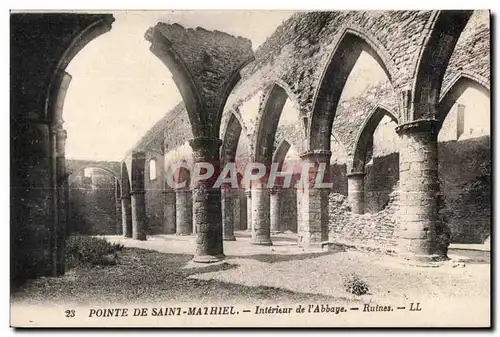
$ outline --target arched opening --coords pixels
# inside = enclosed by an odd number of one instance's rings
[[[338,105],[349,96],[359,94],[366,88],[365,82],[367,77],[371,77],[375,74],[378,78],[387,78],[390,85],[393,77],[390,70],[392,69],[389,59],[384,56],[389,54],[380,48],[376,47],[358,33],[348,30],[344,34],[337,45],[329,61],[324,70],[320,85],[315,93],[313,109],[308,130],[308,147],[312,150],[329,150],[332,131],[332,126],[338,112]],[[369,58],[374,68],[364,68],[365,74],[358,70],[360,64],[365,63]],[[350,81],[359,82],[347,86]],[[379,70],[382,70],[382,76]]]
[[[149,51],[149,43],[144,38],[144,33],[152,23],[156,23],[158,14],[142,12],[119,12],[114,15],[115,21],[111,32],[92,41],[78,53],[65,70],[67,75],[64,79],[60,91],[64,90],[65,96],[58,95],[57,103],[64,119],[64,127],[67,131],[66,156],[79,159],[83,158],[98,162],[128,160],[133,152],[148,149],[144,177],[134,169],[136,159],[132,159],[128,174],[126,190],[120,203],[123,235],[128,236],[132,233],[132,215],[137,214],[135,223],[147,228],[149,235],[161,231],[164,217],[162,197],[163,178],[163,154],[150,151],[163,146],[163,141],[158,145],[158,130],[149,131],[165,114],[165,109],[176,104],[181,98],[168,69]],[[130,207],[135,207],[139,212],[132,212]],[[137,230],[143,232],[142,228]]]
[[[390,194],[396,189],[399,179],[399,158],[398,137],[395,130],[398,124],[397,118],[385,108],[379,106],[374,109],[365,122],[357,135],[352,162],[352,169],[351,174],[347,176],[352,181],[350,185],[354,190],[348,190],[348,194],[353,212],[362,214],[366,212],[371,213],[375,213],[383,209],[388,202]],[[358,182],[361,186],[353,186]]]
[[[111,170],[100,167],[82,167],[68,176],[69,188],[69,196],[68,205],[69,213],[67,231],[68,234],[92,235],[118,235],[122,234],[121,223],[121,185],[120,178],[115,175]]]
[[[441,191],[444,197],[444,203],[440,212],[441,218],[445,220],[451,231],[451,243],[483,244],[491,234],[491,184],[491,150],[490,97],[489,90],[480,84],[468,78],[461,77],[451,85],[444,95],[439,106],[439,116],[443,117],[442,126],[438,135],[438,149],[439,179]]]

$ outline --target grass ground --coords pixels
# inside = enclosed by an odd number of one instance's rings
[[[383,256],[352,251],[306,252],[296,246],[293,235],[282,235],[274,237],[274,247],[250,246],[248,233],[239,232],[235,242],[225,242],[226,261],[210,265],[194,264],[191,260],[195,245],[195,237],[161,236],[149,237],[145,243],[116,237],[108,239],[124,243],[126,247],[120,253],[120,264],[113,266],[71,269],[64,277],[31,280],[11,296],[15,303],[32,304],[43,302],[87,305],[102,303],[154,302],[211,303],[221,302],[276,303],[316,302],[327,303],[349,302],[354,303],[390,300],[400,303],[422,298],[441,300],[448,299],[466,299],[489,302],[490,290],[490,267],[487,253],[475,255],[473,263],[458,265],[449,263],[437,268],[410,267]],[[354,273],[369,286],[369,294],[357,296],[347,292],[342,283]]]

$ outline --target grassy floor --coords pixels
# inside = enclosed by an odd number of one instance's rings
[[[213,280],[202,280],[190,278],[191,275],[222,271],[237,268],[237,264],[221,263],[194,268],[183,268],[192,260],[192,255],[160,253],[156,251],[133,248],[124,248],[120,253],[120,264],[113,266],[98,266],[90,268],[75,268],[69,271],[65,276],[58,278],[41,278],[29,281],[12,296],[13,301],[31,304],[42,302],[87,303],[116,303],[137,301],[144,302],[152,301],[157,302],[168,301],[191,302],[212,302],[237,300],[281,302],[310,300],[315,301],[333,300],[330,296],[289,291],[273,287],[254,287]]]
[[[381,256],[351,251],[305,252],[283,238],[275,238],[273,247],[253,246],[245,235],[239,235],[237,241],[224,243],[225,261],[212,265],[195,264],[191,262],[196,237],[161,236],[148,238],[148,242],[116,238],[112,240],[123,243],[126,247],[120,253],[120,263],[114,266],[94,267],[90,269],[76,268],[59,278],[42,278],[30,281],[12,295],[13,301],[28,304],[43,302],[88,304],[134,302],[150,303],[155,302],[198,303],[245,302],[250,303],[345,302],[394,301],[398,303],[411,300],[427,299],[442,300],[466,299],[490,302],[490,272],[489,255],[479,252],[469,263],[457,265],[450,263],[438,268],[426,268],[404,265]],[[358,275],[369,287],[369,294],[356,296],[345,290],[344,281],[354,274]]]

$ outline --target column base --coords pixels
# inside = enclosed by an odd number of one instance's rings
[[[450,259],[446,256],[435,254],[415,254],[408,252],[396,252],[396,256],[405,263],[409,265],[422,266],[437,266],[436,263],[444,262]]]
[[[175,233],[175,235],[180,236],[190,236],[194,234],[190,232],[186,232],[184,233]]]
[[[305,243],[307,242],[298,243],[298,246],[304,249],[305,250],[318,251],[327,251],[334,250],[334,249],[328,241],[324,241],[326,242],[321,242]]]
[[[254,245],[268,246],[272,246],[273,244],[271,240],[263,240],[259,241],[251,241],[251,244]]]
[[[225,259],[225,255],[224,254],[221,254],[217,255],[196,255],[194,256],[192,261],[196,263],[214,263],[219,262]]]
[[[125,238],[132,238],[132,234],[126,234],[122,236]]]
[[[281,234],[284,232],[280,230],[276,230],[278,231],[271,231],[272,236],[273,235]]]
[[[148,240],[147,239],[146,235],[141,235],[139,236],[133,237],[134,240],[144,241]]]
[[[223,237],[223,241],[236,241],[236,239],[234,235],[233,236]]]

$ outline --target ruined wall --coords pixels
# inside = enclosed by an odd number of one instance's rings
[[[70,215],[69,213],[68,234],[77,233],[87,235],[120,235],[122,231],[121,220],[121,209],[116,209],[115,178],[106,172],[96,180],[89,177],[82,176],[72,180],[70,184],[69,203]]]
[[[350,206],[346,196],[335,193],[331,193],[329,203],[330,207],[329,214],[329,241],[334,243],[364,247],[371,247],[383,250],[391,250],[396,244],[393,234],[397,225],[395,213],[398,211],[398,192],[394,190],[391,194],[386,208],[379,212],[372,214],[365,214],[361,215],[350,212]]]
[[[444,196],[444,208],[440,213],[450,228],[451,232],[451,243],[485,243],[491,232],[491,161],[490,136],[438,143],[439,173],[441,191]],[[396,220],[393,216],[397,208],[397,184],[399,172],[398,168],[399,162],[397,153],[374,159],[374,165],[368,165],[365,180],[365,214],[359,215],[351,213],[347,199],[344,195],[333,192],[330,197],[330,240],[353,245],[375,245],[378,241],[390,248],[392,244],[391,238]],[[385,170],[387,174],[380,174],[380,170]],[[391,184],[392,189],[385,188]],[[378,186],[374,194],[374,186]]]
[[[444,194],[444,199],[445,206],[442,212],[445,216],[451,230],[453,243],[483,243],[491,233],[491,209],[492,205],[491,192],[491,163],[490,136],[484,137],[439,143],[438,147],[439,163],[439,174],[441,190]]]

